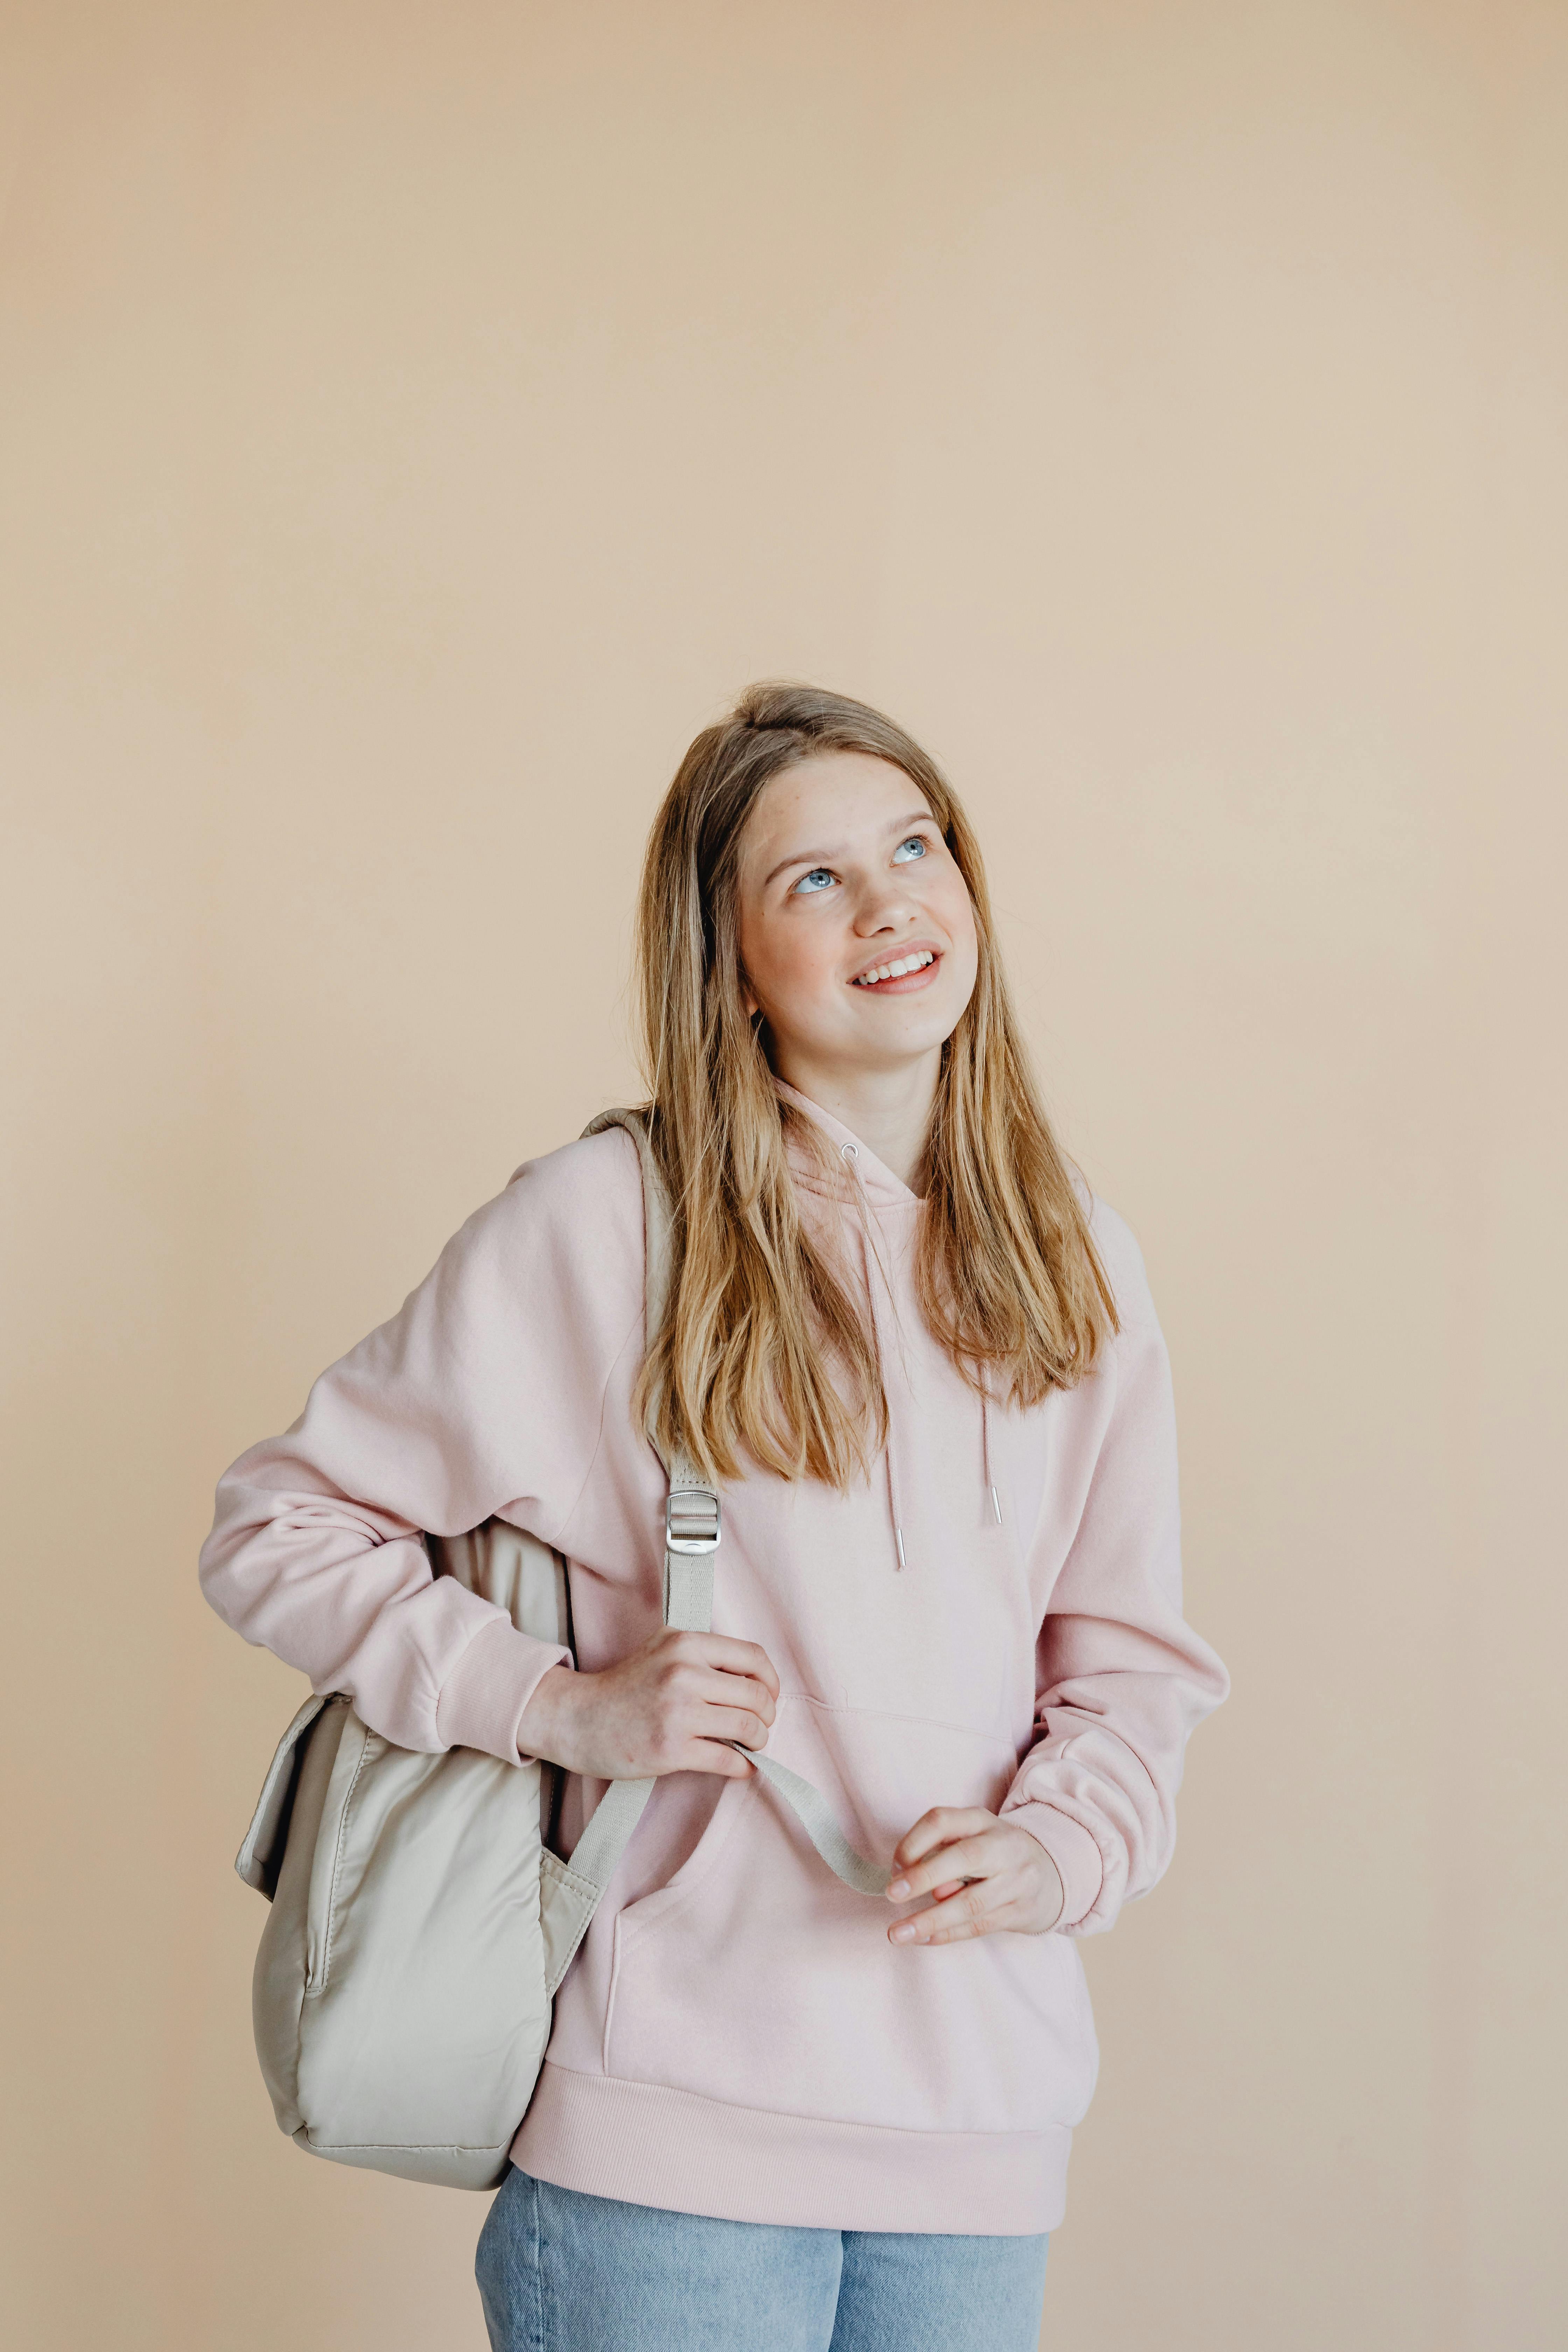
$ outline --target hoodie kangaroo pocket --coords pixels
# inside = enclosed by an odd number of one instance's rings
[[[615,1922],[617,1944],[626,1936],[639,1936],[657,1929],[668,1915],[687,1903],[716,1864],[742,1812],[755,1796],[760,1784],[756,1774],[744,1779],[726,1781],[689,1853],[664,1883],[622,1906]]]
[[[1093,2087],[1095,2056],[1085,1982],[1076,1952],[1061,1936],[1002,1933],[938,1948],[895,1947],[887,1938],[899,1907],[846,1888],[823,1864],[793,1817],[756,1779],[729,1785],[694,1853],[667,1885],[629,1906],[618,1916],[602,2057],[606,2073],[746,2106],[848,2123],[941,2131],[1035,2131],[1079,2119]],[[845,1831],[863,1853],[885,1864],[904,1831],[933,1803],[996,1805],[1016,1768],[1010,1748],[962,1728],[819,1706],[796,1697],[782,1705],[768,1751],[815,1782],[837,1804]]]

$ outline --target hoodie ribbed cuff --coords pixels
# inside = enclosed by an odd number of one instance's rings
[[[1092,1834],[1074,1819],[1047,1802],[1032,1801],[1004,1809],[1000,1819],[1028,1831],[1046,1850],[1061,1878],[1066,1900],[1055,1927],[1076,1926],[1085,1917],[1100,1895],[1103,1880],[1103,1866],[1100,1848]]]
[[[557,1664],[573,1665],[571,1651],[520,1633],[506,1617],[499,1616],[473,1636],[441,1685],[437,1706],[436,1732],[445,1747],[468,1746],[511,1763],[531,1759],[520,1751],[518,1733],[521,1717],[544,1675]]]

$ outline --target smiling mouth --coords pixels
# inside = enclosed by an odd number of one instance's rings
[[[901,982],[906,982],[928,971],[938,961],[935,951],[929,949],[921,949],[902,957],[895,958],[856,977],[849,984],[858,989],[889,993]]]

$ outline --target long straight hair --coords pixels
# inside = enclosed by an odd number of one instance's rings
[[[743,1457],[775,1474],[847,1486],[886,1441],[886,1402],[870,1318],[801,1222],[784,1139],[792,1119],[809,1149],[816,1140],[776,1093],[762,1035],[746,1011],[739,940],[738,880],[742,835],[763,788],[783,771],[826,751],[865,752],[900,768],[923,796],[969,890],[979,945],[975,990],[943,1053],[923,1160],[926,1189],[916,1254],[916,1291],[928,1325],[966,1382],[1025,1408],[1086,1374],[1118,1318],[1074,1181],[1039,1102],[1005,983],[978,844],[956,796],[932,761],[896,722],[859,702],[808,685],[767,681],[746,689],[729,716],[693,740],[654,819],[642,872],[637,945],[651,1140],[674,1202],[672,1274],[667,1311],[643,1370],[635,1406],[664,1449],[679,1446],[710,1480],[741,1475]]]

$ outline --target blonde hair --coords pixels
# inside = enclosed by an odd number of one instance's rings
[[[1027,1407],[1088,1372],[1118,1318],[1079,1197],[1038,1100],[1005,987],[977,841],[955,795],[933,762],[893,720],[854,700],[808,685],[769,681],[746,689],[727,719],[696,737],[654,819],[642,873],[637,943],[651,1137],[674,1206],[672,1272],[668,1307],[640,1379],[635,1408],[664,1447],[679,1446],[710,1480],[740,1475],[742,1456],[789,1479],[807,1475],[842,1489],[886,1440],[886,1401],[870,1323],[801,1223],[785,1148],[785,1127],[809,1128],[775,1092],[763,1042],[746,1010],[739,944],[738,877],[742,834],[763,787],[781,772],[826,751],[866,752],[900,767],[923,795],[969,889],[980,950],[974,992],[943,1051],[925,1155],[926,1192],[915,1260],[918,1297],[930,1328],[969,1384]]]

